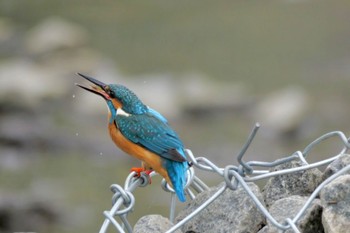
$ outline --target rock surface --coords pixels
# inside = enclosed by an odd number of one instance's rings
[[[320,197],[324,208],[322,216],[322,222],[326,233],[330,233],[349,232],[350,226],[350,175],[344,175],[337,178],[333,181],[325,186],[321,192]]]
[[[269,206],[273,204],[276,200],[293,195],[307,196],[310,195],[321,182],[321,178],[322,174],[317,168],[307,170],[278,176],[270,178],[264,188],[263,192],[266,205]],[[300,161],[292,161],[291,162],[279,165],[275,167],[275,171],[302,166]]]
[[[31,199],[30,198],[26,199],[15,194],[11,196],[0,195],[0,232],[37,232],[38,230],[48,232],[50,232],[55,224],[62,224],[62,216],[57,207],[46,201],[42,201]]]
[[[350,165],[350,155],[348,154],[344,154],[339,157],[339,158],[335,160],[330,164],[327,167],[323,173],[322,178],[322,180],[326,180],[326,179],[334,174],[343,168],[348,165]],[[347,173],[350,174],[350,172]]]
[[[300,210],[304,205],[308,199],[307,197],[295,196],[291,196],[278,200],[273,203],[269,209],[269,211],[274,218],[280,223],[283,223],[286,218],[293,219]],[[299,230],[304,233],[319,233],[323,232],[323,227],[321,223],[322,208],[320,199],[315,199],[312,203],[310,207],[306,211],[306,212],[296,224]],[[259,233],[265,232],[266,233],[278,233],[278,228],[273,225],[270,221],[267,221],[268,225],[261,231]],[[291,229],[289,229],[284,232],[287,233],[291,233],[295,232]]]
[[[160,215],[146,215],[148,216],[144,216],[138,220],[134,227],[134,233],[151,233],[149,232],[156,233],[163,233],[170,229],[173,225],[170,221],[170,220]],[[179,231],[175,231],[175,233],[180,233],[181,231],[177,230]]]
[[[26,46],[28,51],[35,54],[42,53],[48,53],[56,50],[65,49],[75,48],[86,43],[87,33],[83,30],[81,26],[68,22],[61,18],[56,17],[52,17],[45,20],[29,31],[25,41]]]
[[[237,190],[233,191],[228,189],[206,208],[181,228],[183,232],[190,232],[194,233],[205,232],[257,232],[264,223],[264,218],[260,211],[257,208],[255,204],[245,190],[240,186]],[[209,190],[201,193],[189,204],[185,210],[181,211],[176,219],[177,223],[191,213],[216,192],[223,184],[220,185]],[[249,187],[262,203],[262,195],[258,187],[254,183],[249,183]]]
[[[309,103],[309,97],[307,93],[302,88],[296,87],[289,87],[284,89],[276,91],[272,93],[268,96],[263,99],[258,103],[257,107],[254,111],[254,115],[259,117],[259,121],[266,127],[270,129],[269,133],[272,137],[276,138],[286,136],[299,136],[298,133],[301,129],[302,124],[306,114]]]
[[[255,204],[250,197],[241,186],[235,191],[227,189],[214,201],[196,216],[182,226],[181,231],[186,233],[209,232],[243,232],[276,233],[280,230],[271,223],[257,208]],[[324,233],[346,232],[350,227],[350,175],[344,175],[339,177],[324,187],[320,195],[321,199],[315,199],[297,222],[296,225],[299,231],[305,233]],[[317,188],[321,181],[322,173],[317,169],[311,169],[309,170],[280,176],[272,178],[266,183],[264,194],[269,204],[268,210],[275,220],[281,224],[285,224],[287,218],[293,219],[304,206],[312,192]],[[135,232],[160,232],[168,230],[172,225],[169,220],[160,216],[147,216],[140,219],[135,227]],[[195,210],[218,191],[225,183],[223,183],[199,194],[178,215],[175,222],[179,222]],[[324,174],[332,175],[347,164],[348,155],[343,155],[327,167]],[[280,170],[300,166],[300,161],[293,161],[283,165],[277,166],[275,170]],[[249,187],[262,203],[265,204],[258,187],[253,183],[248,183]],[[285,233],[293,233],[293,229],[288,229]]]

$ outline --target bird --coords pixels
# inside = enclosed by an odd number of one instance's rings
[[[119,84],[106,84],[92,77],[80,73],[76,73],[93,84],[90,88],[79,84],[75,85],[100,96],[106,101],[108,108],[108,128],[109,134],[112,140],[121,150],[143,162],[141,168],[132,168],[131,170],[136,172],[140,176],[141,171],[149,174],[154,171],[161,175],[173,188],[180,202],[186,202],[185,192],[185,188],[187,177],[187,171],[190,165],[186,157],[184,146],[178,135],[170,126],[166,118],[158,112],[146,105],[139,99],[135,93],[123,85]]]

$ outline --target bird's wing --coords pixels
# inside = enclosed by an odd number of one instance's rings
[[[159,155],[164,158],[175,161],[180,162],[186,161],[186,159],[183,150],[183,145],[181,141],[175,131],[171,129],[169,125],[151,113],[148,113],[140,115],[131,115],[127,116],[123,115],[118,115],[115,120],[118,128],[123,135],[129,140]]]
[[[168,123],[167,119],[165,117],[155,110],[149,107],[147,107],[150,114],[154,115],[154,116],[160,120],[165,123]]]

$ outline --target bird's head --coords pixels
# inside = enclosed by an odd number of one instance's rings
[[[90,87],[86,87],[77,83],[76,85],[86,90],[95,94],[99,95],[105,99],[110,110],[113,115],[118,109],[122,109],[124,111],[129,114],[141,114],[147,111],[147,108],[135,94],[130,90],[123,85],[115,84],[106,84],[94,78],[78,73],[78,75],[84,78],[94,84],[94,85]]]

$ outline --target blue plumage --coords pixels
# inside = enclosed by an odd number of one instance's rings
[[[182,150],[183,145],[175,132],[166,124],[157,118],[150,114],[146,113],[141,115],[129,115],[131,116],[117,115],[116,118],[116,123],[119,129],[124,136],[134,143],[139,144],[151,151],[165,158],[181,162],[186,161],[185,157],[178,152],[172,150]]]
[[[188,163],[186,162],[175,162],[170,160],[166,160],[165,162],[165,166],[168,173],[170,179],[173,185],[173,187],[180,201],[184,202],[186,200],[184,192],[184,187],[186,183],[186,176],[188,167]],[[181,153],[182,154],[184,155],[183,149]],[[178,174],[183,174],[181,175]]]
[[[148,113],[152,114],[153,115],[163,122],[166,123],[168,123],[167,119],[158,112],[155,110],[149,107],[148,108]]]
[[[127,116],[123,115],[117,115],[115,121],[119,129],[124,136],[136,144],[138,144],[155,153],[162,157],[164,161],[164,166],[166,169],[175,191],[180,201],[185,201],[184,187],[186,182],[186,174],[188,167],[188,165],[185,154],[183,149],[184,147],[176,132],[169,127],[166,123],[158,118],[152,113],[145,113],[138,115],[131,115]]]

